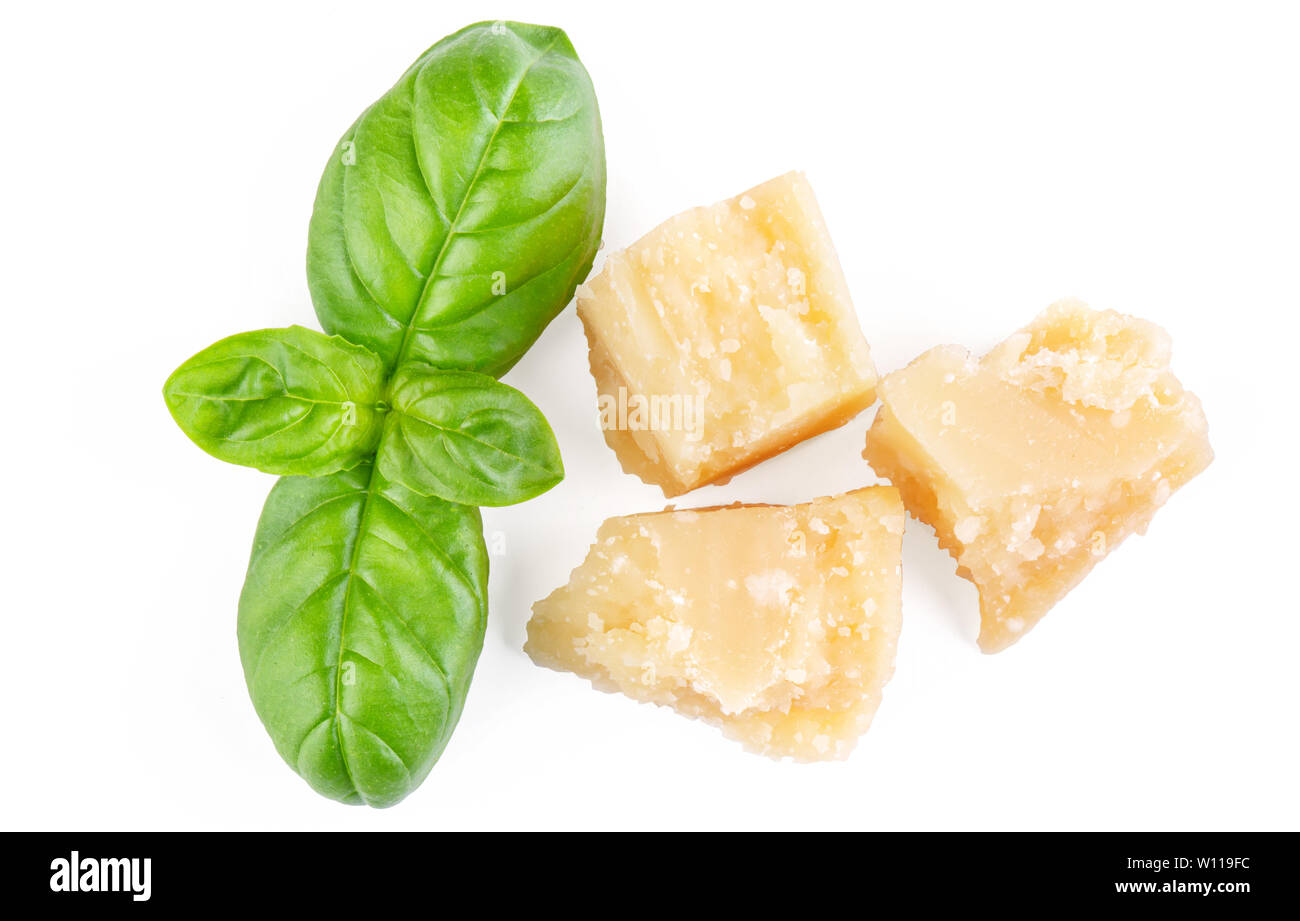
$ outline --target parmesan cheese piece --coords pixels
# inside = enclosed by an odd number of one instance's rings
[[[577,309],[590,343],[590,367],[598,385],[601,429],[625,469],[673,496],[728,477],[820,432],[842,425],[873,402],[877,375],[813,191],[801,173],[789,173],[724,202],[688,211],[668,220],[627,249],[610,255],[597,275],[577,291]]]
[[[880,383],[881,408],[868,434],[864,458],[900,488],[909,512],[935,529],[941,545],[957,559],[958,573],[978,586],[981,607],[980,648],[997,653],[1016,641],[1130,533],[1143,533],[1157,508],[1177,489],[1210,464],[1213,456],[1200,403],[1169,371],[1170,341],[1165,331],[1145,321],[1068,300],[1054,305],[979,361],[957,346],[934,348]]]
[[[534,606],[525,649],[537,664],[587,677],[598,688],[669,707],[717,725],[752,751],[804,761],[844,758],[871,721],[893,667],[900,624],[900,565],[903,507],[896,488],[872,487],[795,506],[752,505],[634,515],[605,521],[587,557],[565,585]]]

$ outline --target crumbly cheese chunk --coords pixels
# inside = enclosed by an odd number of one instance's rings
[[[537,664],[587,677],[600,690],[617,691],[709,721],[754,752],[804,761],[844,758],[869,725],[892,671],[900,625],[900,560],[904,510],[896,488],[872,487],[795,506],[752,505],[634,515],[605,521],[586,559],[565,585],[534,606],[525,649]]]
[[[957,559],[958,573],[978,586],[981,607],[980,647],[987,652],[998,652],[1015,642],[1129,534],[1144,532],[1153,514],[1173,492],[1206,467],[1213,457],[1201,404],[1169,371],[1170,343],[1167,333],[1149,322],[1067,300],[1052,305],[1031,324],[976,361],[961,347],[936,347],[880,382],[881,408],[868,434],[864,458],[900,488],[909,512],[935,529],[941,545]]]
[[[591,369],[598,386],[601,427],[624,468],[673,496],[728,477],[807,438],[843,424],[872,403],[877,376],[838,261],[812,189],[801,173],[785,174],[730,200],[688,211],[669,220],[626,249],[608,256],[601,271],[577,291],[577,309],[589,341]]]

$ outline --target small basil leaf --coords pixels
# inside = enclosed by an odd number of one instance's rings
[[[520,392],[487,376],[471,372],[443,371],[420,365],[406,365],[390,381],[389,397],[391,408],[377,460],[385,476],[419,493],[469,505],[500,506],[525,501],[553,487],[564,478],[563,466],[556,439],[540,410]]]
[[[444,39],[423,54],[394,87],[361,115],[339,142],[321,178],[310,227],[307,267],[311,294],[322,328],[374,349],[391,369],[409,360],[499,376],[511,367],[568,301],[592,265],[604,217],[606,171],[599,113],[592,83],[564,32],[556,28],[502,22],[475,24]]]
[[[319,793],[342,802],[382,807],[397,803],[423,780],[444,748],[461,713],[484,638],[488,561],[478,509],[417,495],[387,482],[368,463],[322,478],[286,477],[271,490],[260,520],[239,608],[238,640],[246,681],[256,710],[282,757]]]
[[[365,348],[300,326],[242,333],[220,341],[190,358],[171,375],[164,387],[164,398],[177,424],[196,444],[219,459],[279,474],[319,476],[355,466],[375,449],[382,427],[379,406],[383,395],[384,369],[379,357]]]

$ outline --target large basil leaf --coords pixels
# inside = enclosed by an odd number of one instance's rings
[[[239,648],[253,704],[283,758],[319,793],[347,803],[389,806],[400,800],[423,780],[445,745],[459,717],[484,637],[488,562],[478,509],[419,496],[389,482],[367,464],[323,478],[283,477],[271,491],[260,520],[239,608]]]
[[[222,460],[280,474],[323,475],[354,466],[375,450],[381,430],[381,403],[385,378],[382,360],[370,350],[301,326],[237,334],[213,344],[183,363],[166,382],[163,395],[176,422],[197,445]]]
[[[320,181],[309,233],[308,281],[322,328],[372,348],[393,368],[408,360],[499,376],[512,366],[565,304],[590,268],[599,240],[605,205],[605,161],[599,114],[591,81],[562,30],[518,23],[480,23],[447,37],[424,53],[389,92],[365,111],[339,142]]]
[[[557,441],[541,411],[522,393],[485,375],[460,371],[444,371],[421,365],[404,365],[390,381],[389,398],[391,407],[378,459],[379,467],[387,478],[420,493],[471,505],[499,506],[523,502],[553,487],[564,478],[563,467]]]

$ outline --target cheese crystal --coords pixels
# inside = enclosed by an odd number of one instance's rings
[[[870,723],[892,671],[900,625],[900,558],[904,508],[896,488],[882,485],[793,506],[750,505],[632,515],[605,521],[584,563],[573,571],[569,583],[534,605],[525,648],[536,664],[585,676],[597,688],[665,706],[716,725],[753,752],[805,761],[844,758]]]
[[[865,459],[899,488],[909,512],[935,529],[941,545],[957,559],[958,573],[978,586],[981,611],[980,647],[994,653],[1014,643],[1130,533],[1141,533],[1170,494],[1204,469],[1213,458],[1201,405],[1169,371],[1170,339],[1152,323],[1069,300],[1053,304],[1031,324],[978,360],[954,345],[932,349],[880,382],[881,406],[866,439]]]
[[[838,261],[811,187],[801,173],[788,173],[729,200],[674,216],[626,249],[608,256],[601,271],[577,291],[577,309],[589,341],[591,370],[597,382],[601,428],[624,469],[673,496],[728,477],[807,438],[843,424],[872,403],[877,376]]]

